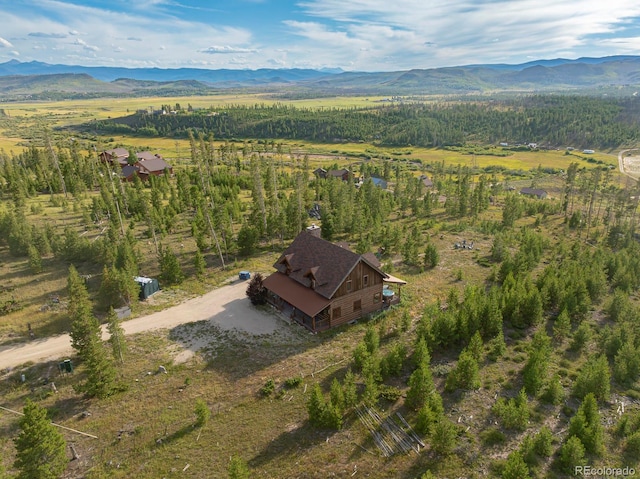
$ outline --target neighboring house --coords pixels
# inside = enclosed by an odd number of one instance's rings
[[[545,190],[532,188],[525,187],[520,190],[520,194],[527,196],[531,196],[536,197],[539,199],[544,199],[547,197],[547,193]]]
[[[166,170],[171,176],[173,173],[172,167],[167,163],[164,160],[160,155],[153,155],[147,152],[136,153],[139,161],[135,164],[139,169],[139,175],[143,180],[148,178],[150,176],[160,176],[164,175]]]
[[[375,186],[377,186],[383,189],[387,189],[388,183],[387,185],[387,181],[381,178],[375,177],[371,177],[371,180]]]
[[[338,170],[330,170],[326,172],[326,177],[331,177],[340,179],[343,181],[349,181],[350,172],[346,169],[342,169]]]
[[[119,165],[120,167],[124,167],[128,165],[129,151],[125,148],[116,148],[114,149],[106,150],[100,153],[99,156],[100,160],[104,163],[108,163],[112,165]]]
[[[126,165],[128,166],[124,166],[121,170],[121,178],[125,181],[129,182],[133,181],[135,177],[139,174],[139,169],[137,166],[133,165]]]
[[[428,188],[433,188],[434,185],[431,179],[425,175],[421,175],[420,178],[420,179],[425,187]]]
[[[325,179],[327,176],[327,170],[324,169],[320,167],[313,171],[313,174],[318,178],[320,178]]]
[[[274,265],[277,271],[266,278],[263,283],[267,291],[268,301],[278,309],[314,332],[329,329],[357,319],[386,306],[383,293],[383,281],[391,280],[401,285],[405,282],[391,277],[380,270],[379,263],[375,264],[367,255],[360,255],[340,246],[319,238],[319,228],[315,227],[312,231],[304,231],[299,234]]]

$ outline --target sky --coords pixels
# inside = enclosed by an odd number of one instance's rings
[[[55,64],[94,66],[231,69],[288,68],[339,68],[349,71],[394,71],[474,64],[519,63],[540,59],[592,57],[625,54],[640,55],[640,1],[634,0],[216,0],[0,0],[0,60],[38,61]]]

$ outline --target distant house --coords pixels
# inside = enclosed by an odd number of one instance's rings
[[[127,181],[129,182],[134,180],[135,176],[139,175],[139,169],[137,166],[133,165],[126,165],[121,169],[121,173],[120,175],[122,180]]]
[[[423,185],[427,188],[433,188],[434,185],[431,179],[425,175],[421,175],[420,178],[421,181]]]
[[[106,150],[100,153],[99,156],[100,160],[104,163],[108,163],[112,165],[119,165],[120,167],[124,167],[128,165],[129,151],[125,148],[116,148],[114,149]]]
[[[375,177],[371,177],[371,180],[375,186],[377,186],[383,189],[387,189],[388,183],[387,185],[387,181],[381,178]]]
[[[320,178],[325,179],[327,176],[327,170],[324,169],[320,167],[313,171],[313,174],[318,178]]]
[[[142,179],[146,179],[150,176],[161,176],[168,172],[171,176],[173,173],[172,167],[164,161],[162,157],[158,155],[154,155],[153,157],[142,159],[138,156],[139,160],[136,165],[139,169],[139,175]],[[147,151],[142,153],[148,153]]]
[[[527,196],[537,197],[539,199],[544,199],[547,197],[547,193],[545,190],[525,187],[520,190],[520,194]]]
[[[322,239],[319,235],[320,230],[316,227],[311,231],[304,231],[298,235],[273,266],[277,271],[266,278],[263,283],[270,303],[294,320],[315,332],[332,328],[357,319],[386,306],[383,282],[390,281],[400,284],[405,283],[380,271],[379,263],[374,263],[369,256],[360,255],[345,248]]]
[[[589,149],[585,149],[584,151],[583,149],[583,153],[588,154],[594,154],[595,152],[595,150]]]
[[[327,171],[326,176],[327,177],[331,177],[340,179],[343,181],[349,181],[350,171],[346,169],[341,169],[339,170],[331,170]]]

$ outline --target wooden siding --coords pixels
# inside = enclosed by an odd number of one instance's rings
[[[356,292],[376,286],[380,286],[379,290],[382,290],[383,278],[379,272],[372,268],[366,263],[360,260],[351,272],[337,290],[332,299],[336,299],[346,295],[351,295]],[[363,279],[365,275],[367,275],[369,285],[365,288],[363,284]],[[351,291],[347,291],[347,283],[350,279],[352,288]],[[363,309],[365,303],[363,300]]]
[[[362,317],[372,312],[382,309],[383,305],[382,299],[374,303],[374,295],[377,293],[382,298],[382,291],[383,287],[380,275],[376,273],[376,276],[380,278],[380,284],[375,284],[347,295],[344,295],[333,300],[329,308],[331,317],[330,326],[335,327]],[[340,318],[333,318],[333,313],[334,309],[339,307],[341,310],[341,314]],[[360,299],[362,309],[354,310],[354,303]],[[371,283],[372,275],[369,280]]]

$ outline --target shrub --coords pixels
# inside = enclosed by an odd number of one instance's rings
[[[211,415],[211,411],[204,400],[199,399],[196,401],[195,410],[196,419],[195,426],[197,427],[201,427],[205,426],[209,419]]]
[[[269,379],[265,384],[260,390],[260,393],[264,396],[268,396],[272,394],[275,390],[275,382],[273,379]]]
[[[522,389],[516,398],[512,398],[507,401],[503,398],[499,398],[492,408],[493,413],[497,415],[501,420],[504,427],[508,429],[525,430],[528,423],[530,413],[526,394],[524,389]]]
[[[491,446],[495,445],[502,444],[506,441],[506,437],[504,433],[494,426],[485,430],[480,433],[480,438],[482,442],[485,446]]]
[[[297,387],[302,383],[303,379],[301,376],[296,376],[298,377],[287,378],[284,383],[285,387],[292,389]]]

